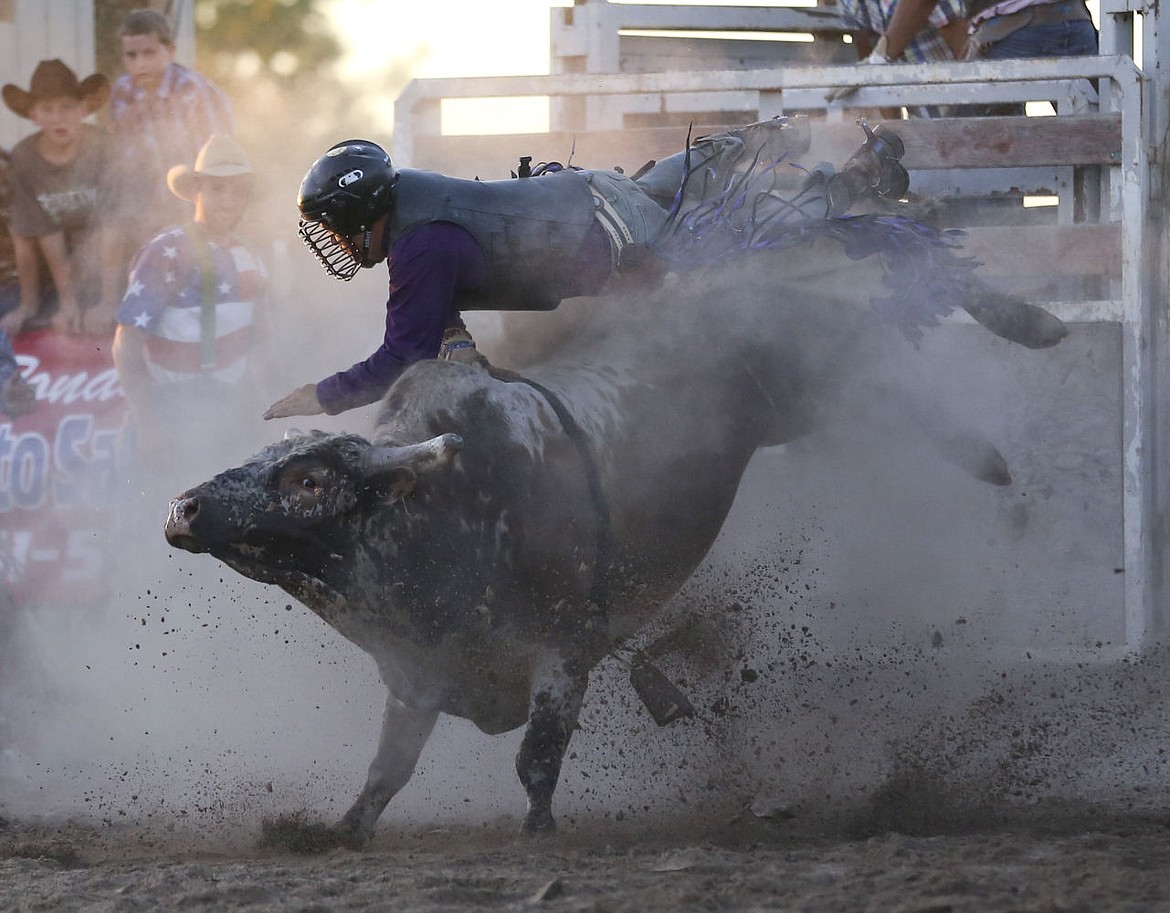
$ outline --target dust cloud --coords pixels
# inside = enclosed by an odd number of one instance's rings
[[[1132,653],[1122,605],[1119,338],[1115,327],[1077,325],[1056,349],[1028,351],[961,320],[927,332],[919,347],[862,317],[859,339],[835,313],[778,302],[782,320],[764,323],[762,311],[695,285],[676,290],[671,311],[717,321],[696,327],[654,326],[684,364],[712,335],[746,314],[785,351],[815,356],[814,428],[807,436],[756,453],[719,541],[675,603],[644,638],[669,674],[684,682],[701,714],[668,730],[654,731],[632,697],[619,667],[603,667],[572,747],[582,763],[567,765],[558,799],[603,815],[649,816],[712,804],[734,815],[794,814],[797,829],[830,821],[864,829],[921,832],[977,826],[1020,809],[1061,807],[1157,815],[1166,805],[1165,653],[1156,643]],[[906,395],[930,401],[964,431],[996,444],[1011,470],[1012,485],[987,486],[946,460],[898,406]],[[738,273],[728,286],[738,292],[748,282]],[[680,296],[708,296],[698,308]]]
[[[698,715],[660,731],[638,704],[619,664],[607,661],[596,671],[557,793],[556,812],[566,828],[596,819],[656,821],[708,809],[751,817],[794,817],[799,828],[830,819],[927,830],[1003,807],[1056,800],[1148,810],[1165,800],[1164,661],[1157,649],[1129,657],[1121,605],[1118,337],[1115,329],[1080,326],[1055,350],[1029,352],[962,321],[929,331],[918,349],[887,327],[863,345],[841,338],[837,318],[786,302],[765,322],[761,305],[712,296],[688,304],[685,326],[662,313],[656,343],[684,365],[742,312],[758,322],[740,330],[776,334],[780,351],[827,360],[812,373],[833,395],[815,398],[815,428],[806,436],[756,454],[723,533],[699,571],[642,640],[692,697]],[[161,537],[167,499],[292,428],[366,431],[373,418],[368,409],[341,416],[182,430],[175,452],[191,456],[132,485],[108,532],[109,594],[88,605],[39,605],[20,612],[0,697],[0,815],[24,819],[131,820],[255,835],[261,817],[300,811],[332,820],[349,806],[373,754],[383,698],[372,660],[282,593],[239,577],[210,558],[170,550]],[[264,205],[276,292],[260,398],[266,402],[366,356],[381,335],[385,274],[373,269],[344,284],[327,278],[295,237],[294,188],[319,147],[274,160]],[[462,720],[442,720],[415,774],[381,821],[466,824],[522,815],[523,796],[512,767],[520,733],[488,738]],[[550,315],[472,315],[470,324],[485,354],[504,367],[534,366],[551,350],[565,358],[577,334],[620,311],[621,300],[601,308],[572,300]],[[966,428],[995,443],[1007,459],[1014,483],[991,488],[944,461],[898,411],[891,389],[928,395]],[[680,299],[701,294],[684,278],[672,293]]]

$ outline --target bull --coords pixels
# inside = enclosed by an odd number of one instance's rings
[[[894,376],[861,385],[839,382],[836,368],[859,372],[866,351],[906,345],[875,312],[834,294],[818,298],[818,281],[783,285],[773,277],[797,272],[801,252],[757,255],[770,266],[762,277],[737,268],[680,280],[657,291],[620,291],[596,303],[585,326],[521,377],[480,365],[426,360],[413,366],[387,391],[370,437],[349,433],[295,433],[173,500],[164,533],[172,546],[215,557],[246,577],[279,586],[373,658],[387,690],[379,743],[362,791],[335,827],[336,839],[353,846],[367,842],[390,799],[406,784],[440,713],[466,718],[489,735],[525,727],[515,766],[528,800],[523,829],[542,833],[555,829],[551,801],[593,667],[652,620],[704,558],[731,507],[742,475],[756,449],[803,436],[830,408],[835,391],[877,390],[947,455],[985,481],[1007,485],[1011,478],[1000,452],[915,392],[899,390]],[[996,305],[999,324],[1026,322],[1035,348],[1057,342],[1065,330],[1048,312]],[[824,267],[838,287],[865,288],[872,262],[838,257]]]

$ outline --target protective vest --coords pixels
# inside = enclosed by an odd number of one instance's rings
[[[490,277],[484,287],[459,297],[460,309],[552,310],[565,298],[597,291],[578,287],[576,262],[595,215],[594,197],[583,175],[570,171],[527,178],[493,181],[464,180],[418,170],[402,169],[395,186],[395,203],[388,222],[391,243],[407,232],[428,223],[443,221],[458,225],[470,232],[488,256]]]

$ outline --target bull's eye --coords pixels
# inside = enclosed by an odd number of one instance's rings
[[[330,489],[331,473],[325,468],[300,462],[300,464],[286,466],[276,480],[277,487],[282,497],[291,497],[306,505],[317,505]]]
[[[301,497],[310,500],[314,503],[318,502],[325,492],[325,486],[320,478],[312,475],[306,475],[298,478],[293,482],[292,487],[295,492]]]

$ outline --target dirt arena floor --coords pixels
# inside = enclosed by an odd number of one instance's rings
[[[6,821],[0,833],[0,904],[4,910],[103,913],[119,911],[415,911],[545,909],[569,911],[750,911],[960,913],[1155,911],[1170,910],[1170,831],[1165,820],[1109,818],[1037,809],[1011,820],[910,833],[882,828],[875,822],[822,834],[802,823],[733,816],[721,823],[674,821],[648,832],[578,823],[555,838],[533,841],[519,837],[511,821],[474,828],[384,829],[366,851],[333,850],[308,856],[261,846],[257,840],[178,831],[158,832],[132,824],[112,827]]]
[[[229,696],[212,693],[212,728],[201,729],[195,712],[204,692],[167,717],[182,730],[183,763],[154,729],[130,742],[157,760],[149,764],[133,753],[86,767],[73,758],[76,783],[49,770],[46,740],[19,779],[0,779],[0,911],[101,913],[171,911],[415,911],[545,909],[571,911],[775,911],[907,913],[1151,913],[1170,910],[1170,726],[1162,684],[1170,673],[1170,653],[1164,650],[1116,664],[1034,663],[970,680],[971,657],[938,655],[814,663],[803,646],[773,677],[763,663],[695,693],[703,698],[696,718],[657,730],[614,674],[602,676],[584,714],[558,792],[559,835],[534,841],[517,833],[523,796],[513,777],[507,740],[473,737],[467,725],[441,728],[410,789],[388,809],[370,846],[358,852],[297,840],[297,824],[334,821],[356,789],[369,749],[312,734],[349,705],[323,703],[319,714],[259,701],[284,683],[275,679],[254,693],[236,731],[223,714]],[[62,740],[87,754],[115,750],[133,735],[134,714],[121,730],[105,719],[92,743],[79,742],[91,705],[80,705],[62,732]],[[268,727],[287,735],[259,760],[238,753],[263,737]],[[284,757],[292,745],[323,740],[315,761]],[[463,805],[497,792],[502,814]],[[374,733],[373,721],[359,714],[348,742]],[[369,711],[377,711],[377,688],[370,687]],[[289,672],[304,679],[310,673],[298,662]]]
[[[150,753],[82,765],[78,757],[55,765],[79,771],[73,782],[50,769],[47,736],[20,777],[0,778],[0,911],[101,913],[171,911],[415,911],[543,909],[571,911],[775,911],[907,913],[1151,913],[1170,910],[1170,729],[1162,685],[1170,671],[1166,650],[1116,664],[1035,663],[968,681],[969,658],[872,659],[787,665],[770,680],[766,665],[702,691],[697,718],[657,730],[615,675],[602,675],[573,743],[557,798],[558,836],[533,840],[517,833],[523,797],[510,768],[511,744],[453,724],[439,729],[414,781],[384,814],[373,842],[361,851],[320,847],[299,824],[334,821],[356,789],[369,749],[354,742],[377,731],[363,713],[338,740],[321,729],[349,705],[324,703],[320,714],[258,702],[281,681],[266,682],[233,730],[223,711],[230,698],[212,694],[212,728],[200,728],[196,702],[168,715],[183,741],[135,731],[133,713],[121,730],[104,720],[91,744],[80,740],[90,705],[75,708],[61,739],[89,756],[129,743]],[[273,734],[287,735],[256,759],[238,753]],[[314,761],[288,756],[292,746],[320,740]],[[496,813],[469,805],[491,793],[500,796]],[[369,688],[369,712],[377,711],[377,688]]]
[[[679,623],[652,642],[666,670],[695,700],[696,716],[659,730],[637,702],[622,669],[609,662],[596,671],[554,802],[561,830],[553,839],[526,840],[517,833],[523,797],[511,766],[518,734],[490,737],[459,721],[441,721],[409,786],[390,804],[369,847],[299,852],[264,835],[297,833],[263,824],[336,821],[356,792],[372,752],[383,695],[368,662],[349,645],[321,636],[317,619],[233,578],[167,580],[88,624],[66,615],[36,615],[23,656],[37,656],[40,668],[10,678],[0,709],[11,747],[0,744],[0,912],[99,913],[533,910],[594,911],[776,911],[808,913],[1155,913],[1170,905],[1170,647],[1116,659],[1093,643],[1079,652],[995,651],[1000,624],[940,599],[933,618],[919,622],[920,604],[909,606],[886,640],[834,637],[820,563],[774,548],[775,561],[751,564],[751,586],[730,591],[721,577],[679,606]]]

